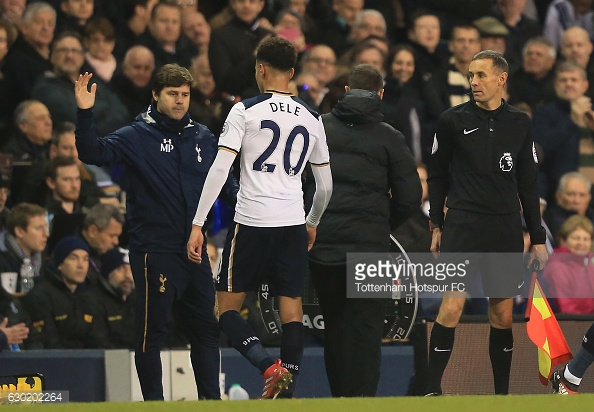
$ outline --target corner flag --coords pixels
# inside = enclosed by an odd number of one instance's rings
[[[539,376],[541,382],[544,386],[548,386],[548,381],[552,373],[552,368],[560,364],[573,358],[565,338],[536,277],[536,271],[532,276],[532,283],[526,310],[527,330],[527,334],[532,341],[538,348]]]

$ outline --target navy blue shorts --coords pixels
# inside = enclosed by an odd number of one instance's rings
[[[278,227],[253,227],[235,223],[234,230],[229,230],[222,259],[221,270],[216,283],[217,291],[240,292],[257,291],[262,283],[267,283],[270,287],[271,293],[276,296],[303,297],[305,278],[308,266],[307,233],[305,225]]]
[[[455,255],[459,255],[459,261],[465,260],[470,255],[473,263],[468,269],[466,279],[462,280],[468,286],[473,284],[475,275],[480,273],[480,281],[485,296],[496,298],[510,298],[523,292],[522,285],[525,272],[523,256],[523,234],[520,213],[501,215],[488,215],[463,210],[449,209],[447,213],[442,234],[440,251],[450,256],[451,260],[456,259]]]

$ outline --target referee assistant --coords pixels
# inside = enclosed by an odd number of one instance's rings
[[[476,54],[471,61],[468,74],[472,90],[472,100],[450,109],[441,114],[433,145],[429,173],[430,216],[432,233],[431,251],[436,255],[440,252],[469,253],[481,253],[481,260],[490,252],[522,254],[523,240],[520,211],[522,207],[532,244],[530,261],[537,259],[542,269],[548,257],[545,247],[545,232],[541,225],[536,181],[538,170],[538,163],[530,132],[531,121],[525,113],[509,105],[502,99],[503,89],[508,77],[508,62],[498,53],[487,49]],[[482,261],[479,265],[485,295],[489,297],[489,318],[490,322],[489,351],[493,371],[496,394],[507,394],[513,349],[512,320],[513,296],[518,294],[517,286],[521,279],[502,281],[501,277],[507,271],[494,271],[492,263]],[[429,377],[427,394],[441,395],[441,380],[453,348],[455,329],[462,313],[466,292],[446,292],[430,336]],[[447,198],[448,212],[444,222],[444,206]]]

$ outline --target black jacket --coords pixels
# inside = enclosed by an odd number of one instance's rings
[[[541,225],[537,186],[538,164],[531,136],[531,121],[527,114],[502,101],[502,105],[496,110],[489,113],[481,109],[472,100],[445,111],[440,118],[433,146],[428,181],[431,206],[430,215],[433,224],[442,227],[444,218],[444,205],[447,196],[447,207],[490,215],[499,215],[519,213],[521,201],[532,244],[545,244],[545,232]]]
[[[271,32],[260,27],[255,28],[235,17],[227,24],[212,31],[208,52],[213,76],[218,90],[235,95],[240,95],[244,98],[251,97],[259,94],[254,74],[255,60],[254,51],[261,40]]]
[[[8,322],[7,326],[10,327],[20,323],[25,323],[29,330],[29,334],[27,339],[23,343],[19,345],[21,349],[42,349],[43,347],[40,334],[32,325],[31,318],[22,306],[20,300],[7,292],[0,286],[0,323],[4,318],[8,318]],[[4,349],[8,349],[7,341],[2,342],[2,337],[6,338],[7,337],[0,331],[0,352]]]
[[[333,194],[317,230],[316,241],[310,253],[310,259],[323,264],[345,264],[347,252],[388,252],[390,228],[394,228],[405,221],[419,208],[422,190],[414,161],[402,134],[383,121],[382,103],[377,93],[361,90],[350,90],[330,113],[322,116],[329,147],[333,180]]]
[[[152,93],[150,84],[143,88],[137,87],[129,78],[125,76],[121,70],[117,70],[111,80],[109,85],[116,94],[120,100],[126,107],[130,115],[133,116],[143,111],[152,102]]]
[[[104,323],[104,327],[108,333],[109,348],[122,349],[133,349],[135,329],[134,326],[134,309],[136,298],[134,291],[125,301],[108,282],[105,278],[101,277],[99,281],[97,294],[99,302],[99,314],[98,321]]]
[[[109,346],[106,342],[106,331],[98,320],[99,310],[97,299],[90,287],[85,284],[79,285],[74,293],[70,292],[61,278],[60,272],[55,268],[44,273],[45,281],[38,283],[24,298],[25,307],[31,315],[34,327],[42,334],[43,343],[45,348],[72,349],[95,348],[104,348]]]
[[[149,30],[147,30],[136,39],[136,44],[145,46],[151,50],[154,54],[155,60],[155,68],[156,70],[166,64],[175,63],[187,68],[190,67],[192,58],[198,54],[197,46],[193,43],[183,34],[180,35],[175,45],[175,52],[173,53],[166,51],[155,37],[151,34]]]
[[[53,70],[52,63],[37,52],[31,44],[24,40],[23,36],[20,35],[10,49],[6,57],[6,62],[3,70],[6,80],[9,84],[10,92],[9,96],[3,96],[3,100],[7,100],[11,102],[14,107],[23,100],[30,98],[33,87],[37,79],[42,76],[44,72]]]

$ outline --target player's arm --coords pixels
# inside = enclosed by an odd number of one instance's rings
[[[333,185],[330,164],[330,157],[326,139],[325,131],[321,117],[318,118],[317,137],[311,154],[309,160],[316,185],[316,189],[313,198],[313,204],[307,217],[306,222],[309,227],[314,228],[319,224],[320,219],[330,200]]]
[[[241,147],[241,143],[245,132],[245,108],[242,103],[237,103],[231,110],[226,120],[224,129],[219,139],[219,150],[206,178],[193,222],[192,229],[187,245],[188,258],[192,261],[200,264],[202,260],[202,247],[204,240],[202,232],[202,228],[206,219],[207,215],[228,178],[231,167],[235,158]]]
[[[313,198],[312,206],[306,218],[306,224],[311,227],[317,227],[319,223],[320,219],[328,204],[332,195],[333,185],[331,172],[329,164],[319,165],[312,164],[312,173],[315,179],[316,189]]]
[[[329,164],[318,165],[312,164],[312,173],[315,179],[316,189],[313,198],[312,206],[306,218],[306,227],[308,235],[308,252],[312,248],[315,241],[318,226],[320,219],[330,200],[332,192],[332,178]]]
[[[194,219],[190,236],[187,247],[189,259],[197,263],[201,262],[203,238],[202,231],[208,213],[212,207],[228,177],[229,172],[237,153],[224,149],[219,149],[216,158],[207,175]]]
[[[312,248],[315,241],[317,226],[330,200],[333,187],[329,158],[329,152],[327,144],[325,131],[321,116],[318,120],[317,138],[313,149],[309,159],[316,186],[315,192],[313,196],[312,206],[306,218],[306,226],[308,234],[308,251]]]
[[[119,135],[114,133],[99,140],[94,122],[92,109],[95,103],[95,99],[97,88],[97,83],[92,84],[89,90],[89,82],[93,75],[89,73],[85,73],[84,75],[80,75],[74,86],[75,96],[78,108],[75,134],[77,151],[80,160],[87,164],[92,164],[100,166],[114,164],[122,161],[122,156],[118,148],[118,143]]]

